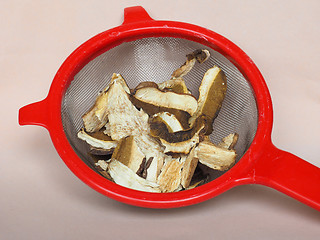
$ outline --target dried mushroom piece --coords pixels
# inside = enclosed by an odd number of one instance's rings
[[[184,80],[181,78],[173,78],[171,79],[166,81],[158,84],[159,89],[165,92],[170,91],[180,94],[191,94],[191,93],[188,89],[186,85]]]
[[[230,134],[224,138],[222,140],[218,145],[219,147],[231,150],[232,149],[234,149],[234,147],[236,144],[238,140],[239,136],[237,133],[234,133]]]
[[[173,72],[172,77],[173,78],[180,78],[184,76],[188,73],[189,73],[195,64],[196,60],[197,61],[200,63],[202,63],[207,60],[210,56],[210,52],[207,50],[198,49],[196,50],[190,54],[187,55],[187,61],[178,69]]]
[[[101,92],[99,94],[97,98],[96,99],[95,103],[89,111],[82,116],[84,127],[85,128],[87,132],[95,132],[99,130],[107,123],[108,119],[106,112],[107,112],[106,105],[107,100],[108,102],[108,92],[110,85],[112,85],[115,80],[119,81],[120,82],[127,93],[130,93],[130,90],[120,74],[113,74],[110,84]]]
[[[102,170],[106,171],[108,167],[108,163],[106,161],[102,160],[98,160],[96,164],[95,162],[95,165],[100,167]]]
[[[219,67],[215,66],[209,69],[205,74],[202,80],[201,84],[199,88],[199,93],[198,106],[196,111],[189,120],[190,125],[192,126],[200,115],[206,115],[208,119],[208,125],[209,127],[206,133],[206,135],[212,134],[212,127],[213,121],[216,117],[221,107],[226,93],[227,87],[227,82],[226,77],[222,70]]]
[[[150,128],[150,134],[151,136],[159,138],[171,143],[182,142],[186,141],[190,139],[201,129],[201,133],[205,133],[207,126],[206,116],[200,116],[197,120],[193,127],[188,129],[174,132],[170,131],[170,128],[167,123],[164,122],[161,118],[157,117],[152,118],[149,120]]]
[[[181,175],[181,183],[182,187],[186,189],[187,188],[190,186],[190,183],[199,160],[196,156],[196,154],[195,147],[193,147],[187,157],[184,163]]]
[[[108,123],[108,132],[113,139],[118,141],[128,136],[134,136],[137,143],[139,143],[139,148],[146,157],[148,159],[153,156],[153,160],[149,168],[147,176],[147,180],[156,182],[158,176],[163,165],[164,157],[162,147],[157,140],[149,136],[149,123],[148,125],[149,116],[142,109],[138,110],[130,100],[129,95],[118,81],[114,81],[109,90],[107,105],[107,110],[109,122]]]
[[[200,142],[196,149],[196,154],[199,160],[199,162],[211,168],[216,170],[223,171],[230,169],[235,163],[236,157],[236,153],[234,150],[230,150],[223,148],[219,147],[212,143],[207,141],[202,141],[204,142]]]
[[[165,153],[176,153],[189,154],[191,148],[193,147],[200,142],[202,135],[203,134],[205,129],[205,125],[202,125],[194,135],[189,139],[184,141],[178,142],[169,142],[161,138],[159,138],[161,142],[161,144],[165,147],[164,152]]]
[[[110,163],[108,165],[108,172],[114,181],[116,183],[122,186],[133,189],[141,191],[150,192],[161,192],[158,184],[154,183],[143,178],[138,176],[138,175],[129,168],[120,162],[115,159],[112,159]]]
[[[99,119],[97,115],[96,117],[96,111],[100,110],[100,112],[102,112],[101,110],[105,111],[105,104],[107,97],[107,91],[105,90],[103,90],[98,96],[95,103],[91,109],[86,113],[82,116],[82,119],[84,124],[84,128],[85,128],[87,132],[94,132],[99,130],[104,126],[107,121],[107,117],[106,114],[103,118]]]
[[[179,159],[173,159],[167,162],[164,166],[159,176],[158,181],[159,187],[162,192],[172,192],[179,188],[181,180],[181,171],[183,164],[184,163],[180,161],[180,157]]]
[[[150,103],[144,102],[137,99],[133,96],[132,95],[130,99],[136,108],[141,109],[151,117],[156,114],[162,112],[168,112],[174,115],[178,120],[181,124],[181,126],[185,129],[189,128],[188,118],[189,119],[190,118],[190,114],[188,112],[181,110],[173,108],[162,107],[154,105]]]
[[[154,82],[150,81],[146,81],[144,82],[140,82],[131,92],[132,96],[133,95],[137,92],[136,91],[142,88],[149,87],[158,88],[158,84]]]
[[[145,156],[140,150],[135,140],[135,137],[131,136],[126,137],[120,140],[112,155],[112,159],[116,159],[123,164],[130,168],[133,172],[137,172],[139,170],[140,166],[142,163]]]
[[[146,103],[160,107],[171,108],[184,111],[190,113],[188,114],[192,115],[195,113],[198,104],[196,98],[191,95],[187,94],[180,94],[173,92],[164,92],[156,88],[152,87],[144,87],[146,88],[141,88],[136,91],[134,95],[136,99]]]
[[[187,55],[187,60],[181,67],[174,71],[170,79],[162,83],[158,84],[159,89],[165,91],[172,91],[176,93],[179,93],[190,94],[190,92],[187,87],[182,77],[189,73],[195,64],[196,60],[200,63],[202,63],[207,60],[210,56],[209,50],[205,50],[199,49],[192,52],[193,53]]]
[[[160,123],[165,125],[169,133],[172,133],[184,130],[181,124],[177,118],[172,114],[168,112],[161,112],[154,115],[153,115],[151,119],[149,119],[149,122],[154,123]]]
[[[103,134],[103,132],[101,135],[101,132],[97,133],[88,133],[83,129],[82,129],[77,133],[78,138],[86,142],[94,149],[97,151],[104,152],[106,156],[108,153],[112,153],[112,151],[116,148],[117,144],[117,141],[112,140],[109,136]]]

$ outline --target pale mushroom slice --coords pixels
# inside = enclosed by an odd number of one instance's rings
[[[139,176],[129,168],[120,162],[115,159],[112,159],[110,163],[108,165],[108,172],[115,183],[116,183],[122,186],[136,190],[148,192],[161,192],[158,184],[154,183],[143,178]]]
[[[186,159],[184,163],[181,175],[181,183],[182,187],[186,189],[187,188],[190,186],[191,179],[192,179],[194,172],[197,166],[199,160],[196,155],[195,145],[191,150]]]
[[[117,141],[112,140],[109,136],[105,135],[104,134],[100,132],[92,133],[87,133],[83,128],[77,133],[78,138],[86,142],[93,148],[97,151],[104,152],[105,154],[109,154],[113,152],[117,145]]]
[[[149,116],[142,109],[138,110],[130,100],[129,95],[118,81],[114,81],[109,90],[107,105],[108,121],[108,133],[110,134],[111,138],[118,141],[128,136],[134,136],[136,141],[138,144],[141,151],[147,159],[153,156],[153,160],[147,174],[147,180],[156,182],[158,176],[163,165],[164,157],[162,147],[157,140],[148,135],[150,130],[148,122]]]
[[[218,147],[224,148],[229,150],[234,149],[234,147],[236,144],[238,140],[239,136],[237,133],[232,133],[230,134],[222,139],[222,140],[218,145]]]
[[[120,140],[112,155],[111,159],[116,159],[123,164],[130,168],[135,173],[139,170],[140,166],[142,163],[145,156],[141,151],[138,146],[137,141],[136,143],[135,137],[131,136],[126,137]]]
[[[181,67],[174,71],[170,79],[164,82],[158,84],[159,89],[161,90],[168,91],[172,91],[177,93],[181,93],[190,94],[190,92],[187,87],[182,77],[189,73],[195,64],[196,60],[200,63],[202,63],[207,60],[210,56],[210,54],[208,50],[202,49],[198,49],[193,52],[192,53],[187,55],[187,59],[186,61]]]
[[[179,68],[173,72],[172,77],[173,78],[180,78],[184,76],[188,73],[189,73],[195,64],[196,61],[200,62],[198,63],[202,63],[204,62],[210,57],[210,53],[208,50],[204,49],[198,49],[196,50],[190,54],[187,55],[187,61]]]
[[[136,108],[141,109],[151,117],[156,114],[162,112],[168,112],[174,115],[180,123],[183,128],[184,129],[188,129],[189,127],[188,119],[190,118],[190,114],[185,111],[173,108],[169,108],[161,106],[157,106],[150,103],[144,102],[137,99],[133,96],[132,95],[130,99]]]
[[[84,129],[85,128],[87,132],[95,132],[99,130],[107,123],[108,119],[106,112],[107,112],[106,105],[106,104],[108,97],[108,91],[110,87],[113,83],[116,80],[121,83],[121,84],[127,93],[130,93],[130,89],[128,87],[126,83],[120,74],[116,74],[114,73],[111,80],[109,84],[104,90],[100,92],[94,104],[87,113],[85,113],[82,117],[84,125]]]
[[[140,82],[132,91],[131,89],[131,94],[133,94],[134,95],[138,89],[145,88],[145,87],[149,87],[158,88],[158,84],[154,82],[150,81],[146,81],[144,82]]]
[[[136,99],[141,101],[147,103],[160,107],[171,108],[184,111],[192,115],[195,113],[197,109],[198,103],[195,97],[191,95],[187,94],[181,94],[173,92],[164,92],[156,88],[152,87],[145,87],[139,89],[135,92],[134,96]]]
[[[108,162],[104,160],[98,160],[95,164],[95,165],[100,167],[102,170],[106,171],[108,167]]]
[[[176,117],[175,115],[168,112],[161,112],[152,116],[152,120],[157,119],[157,121],[161,122],[166,125],[168,130],[170,133],[175,132],[182,131],[183,129],[183,128],[180,122]]]
[[[234,150],[230,150],[216,146],[216,145],[208,141],[202,141],[204,142],[200,142],[196,149],[196,155],[198,158],[200,163],[201,163],[211,168],[216,170],[223,171],[230,169],[235,163],[236,158],[237,154]]]
[[[212,124],[218,113],[221,107],[226,93],[227,87],[227,80],[225,75],[219,67],[215,66],[211,68],[205,73],[199,88],[199,95],[197,109],[194,113],[189,120],[190,127],[192,126],[200,115],[206,115],[208,119],[208,129],[206,135],[212,134]]]
[[[158,178],[158,182],[161,192],[172,192],[179,188],[181,180],[181,170],[183,166],[184,162],[180,160],[182,159],[181,158],[175,159],[177,158],[173,158],[173,159],[169,161],[164,165],[162,170]]]

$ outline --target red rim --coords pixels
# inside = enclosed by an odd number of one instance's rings
[[[104,32],[94,37],[83,44],[78,48],[67,58],[58,71],[52,83],[46,102],[46,108],[50,109],[46,119],[46,123],[41,124],[48,129],[55,147],[63,160],[73,173],[79,177],[85,183],[97,191],[111,198],[128,204],[145,207],[160,208],[168,208],[185,206],[195,204],[204,201],[217,195],[236,185],[252,182],[252,178],[250,172],[256,160],[263,151],[263,141],[267,144],[271,143],[270,139],[272,124],[272,107],[270,95],[265,82],[260,72],[251,59],[238,47],[230,41],[218,34],[205,28],[185,23],[169,21],[156,21],[146,17],[145,16],[144,21],[128,18],[123,25]],[[209,183],[194,189],[175,193],[149,193],[137,191],[122,187],[107,180],[89,168],[77,155],[73,150],[67,139],[63,129],[61,114],[61,105],[64,93],[76,73],[86,64],[95,57],[109,49],[126,41],[131,41],[147,37],[173,37],[191,40],[207,46],[219,52],[229,59],[240,71],[250,83],[255,94],[259,115],[259,119],[258,128],[254,139],[250,147],[241,159],[233,168],[217,179]]]

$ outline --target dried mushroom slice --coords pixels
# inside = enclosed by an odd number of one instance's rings
[[[120,140],[128,136],[134,136],[136,141],[139,145],[141,151],[147,159],[153,156],[153,160],[147,174],[147,180],[153,181],[155,182],[160,172],[161,167],[163,166],[164,156],[161,144],[149,135],[149,126],[148,122],[149,116],[142,109],[138,110],[130,100],[129,96],[121,84],[115,81],[110,87],[109,90],[107,105],[108,117],[109,120],[108,125],[108,132],[113,140]]]
[[[196,154],[195,147],[193,147],[187,157],[183,166],[182,172],[181,175],[181,184],[185,189],[189,187],[190,185],[191,180],[198,163],[198,159],[196,156]]]
[[[138,89],[145,88],[145,87],[149,87],[158,88],[158,84],[154,82],[148,81],[144,81],[146,82],[141,82],[131,91],[131,95],[132,94],[134,95]]]
[[[181,67],[174,71],[170,79],[162,83],[158,84],[160,90],[167,91],[172,91],[176,93],[179,93],[190,94],[190,92],[187,87],[182,77],[186,75],[193,67],[194,66],[196,61],[200,63],[202,63],[207,60],[210,56],[209,50],[205,50],[199,49],[192,52],[193,53],[187,55],[187,60]]]
[[[180,78],[186,75],[193,67],[196,61],[197,61],[200,63],[202,63],[207,60],[210,56],[210,54],[208,50],[196,49],[198,50],[196,50],[190,54],[187,55],[187,61],[178,69],[173,72],[172,77],[173,78]]]
[[[149,121],[150,127],[150,135],[166,141],[172,143],[182,142],[191,139],[200,129],[203,130],[201,133],[206,131],[207,126],[206,117],[204,116],[200,116],[193,127],[188,129],[174,132],[170,131],[170,126],[160,118],[158,117],[151,118]]]
[[[181,78],[173,78],[171,79],[166,81],[158,84],[159,89],[166,92],[167,91],[171,91],[180,94],[191,94],[186,85],[184,80]]]
[[[114,181],[116,183],[122,186],[133,189],[141,191],[150,192],[161,192],[158,184],[151,182],[139,176],[129,168],[120,162],[115,159],[112,159],[110,163],[108,165],[108,172]]]
[[[112,159],[116,159],[117,160],[128,167],[134,172],[136,172],[139,170],[140,166],[142,163],[145,156],[140,150],[133,136],[129,136],[120,140],[112,155]]]
[[[196,149],[196,154],[199,160],[199,162],[213,169],[223,171],[230,169],[235,163],[236,157],[236,153],[234,150],[230,150],[223,148],[219,147],[212,143],[207,141],[202,141],[204,142],[200,142]]]
[[[162,145],[165,147],[164,152],[165,153],[176,153],[189,154],[191,148],[193,147],[200,142],[201,139],[205,129],[206,129],[205,125],[202,125],[194,135],[189,139],[184,141],[178,142],[169,142],[161,138],[158,139],[160,140]]]
[[[184,130],[185,129],[189,128],[188,118],[189,119],[190,118],[190,114],[185,111],[173,108],[169,108],[157,106],[152,104],[141,101],[137,99],[133,96],[131,96],[131,101],[134,105],[136,108],[141,109],[150,116],[152,116],[158,113],[163,112],[168,112],[174,115],[178,120],[181,124]]]
[[[213,121],[216,117],[221,107],[226,93],[227,87],[227,82],[226,77],[222,70],[219,67],[215,66],[209,69],[204,75],[202,82],[199,88],[199,93],[198,106],[196,111],[189,120],[190,125],[192,126],[200,115],[206,115],[208,119],[208,123],[209,127],[206,133],[207,136],[212,133],[212,125]]]
[[[172,192],[179,188],[181,180],[181,170],[184,162],[180,162],[180,159],[171,159],[173,160],[167,162],[164,166],[159,176],[158,181],[159,187],[162,192]]]
[[[107,154],[112,152],[115,148],[117,145],[117,141],[112,140],[111,138],[107,136],[100,133],[88,133],[83,129],[82,129],[77,133],[78,138],[88,143],[91,147],[97,149],[95,150],[99,150],[99,149]]]
[[[196,98],[191,95],[187,94],[180,94],[172,92],[164,92],[156,88],[152,87],[144,87],[146,88],[141,88],[137,90],[134,96],[136,99],[146,103],[160,107],[171,108],[184,111],[190,113],[188,114],[192,115],[195,113],[198,104]]]
[[[125,90],[122,85],[119,81],[114,81],[110,87],[108,91],[108,99],[106,103],[107,114],[109,119],[108,126],[108,132],[113,139],[118,141],[125,137],[132,135],[136,135],[138,131],[139,132],[148,132],[148,115],[142,111],[137,110],[131,102],[129,98],[129,94]]]
[[[181,124],[177,118],[176,119],[175,115],[168,112],[161,112],[151,116],[153,117],[149,120],[152,122],[160,122],[166,125],[167,128],[170,133],[181,131],[183,130],[183,128]]]
[[[95,165],[100,167],[102,170],[106,171],[108,167],[108,163],[106,161],[102,160],[98,160],[95,164]]]
[[[105,110],[105,103],[107,100],[107,94],[108,94],[106,90],[103,90],[98,96],[95,103],[91,109],[86,113],[82,116],[82,119],[84,124],[84,128],[85,128],[87,132],[94,132],[100,130],[106,123],[108,119],[107,120],[107,115],[105,115],[101,118],[99,119],[95,112],[100,110],[100,113]]]
[[[99,130],[107,123],[108,119],[107,114],[106,103],[108,100],[108,90],[115,80],[116,81],[120,82],[127,93],[130,93],[130,89],[128,87],[126,83],[120,74],[116,74],[114,73],[111,80],[110,84],[101,92],[100,93],[96,99],[95,103],[89,111],[83,115],[82,120],[83,118],[84,128],[85,128],[87,132],[95,132]]]
[[[238,140],[239,136],[237,133],[234,133],[230,134],[224,138],[222,140],[218,145],[218,147],[224,148],[229,150],[234,149],[234,147],[236,144]]]

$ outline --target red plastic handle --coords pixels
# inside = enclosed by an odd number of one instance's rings
[[[268,186],[280,191],[320,211],[320,168],[317,167],[290,153],[280,150],[271,144],[270,144],[263,157],[259,159],[254,171],[253,178],[254,183],[256,183]]]
[[[36,125],[44,127],[48,129],[49,122],[48,119],[48,103],[47,99],[44,99],[44,100],[27,105],[23,107],[19,110],[19,124],[22,125]]]
[[[143,7],[139,6],[135,6],[133,7],[129,7],[124,9],[124,19],[123,24],[129,24],[134,22],[145,21],[151,21],[155,19],[152,19]]]

